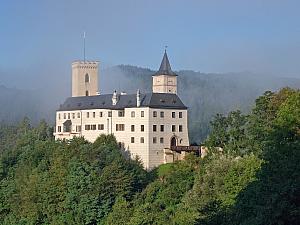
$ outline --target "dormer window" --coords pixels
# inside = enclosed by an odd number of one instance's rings
[[[85,83],[89,83],[90,81],[89,75],[87,73],[85,76]]]

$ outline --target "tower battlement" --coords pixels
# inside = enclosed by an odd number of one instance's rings
[[[74,61],[72,64],[72,97],[85,96],[90,96],[97,95],[98,92],[99,94],[98,85],[98,73],[99,61],[84,61],[80,60],[78,61]]]

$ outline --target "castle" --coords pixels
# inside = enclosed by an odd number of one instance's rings
[[[177,75],[172,70],[168,58],[166,50],[159,69],[153,76],[152,93],[141,93],[139,89],[135,94],[118,93],[115,91],[111,94],[99,94],[98,83],[98,75],[99,61],[76,61],[72,63],[72,97],[67,98],[56,112],[56,125],[54,135],[56,139],[69,139],[82,136],[89,141],[93,142],[101,134],[113,134],[123,149],[129,152],[132,158],[138,157],[142,160],[143,164],[146,169],[151,169],[164,163],[173,162],[174,160],[183,158],[184,154],[179,154],[173,151],[175,147],[185,146],[189,146],[188,127],[188,113],[187,108],[182,102],[177,94]]]

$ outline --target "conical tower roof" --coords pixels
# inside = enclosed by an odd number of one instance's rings
[[[159,70],[154,74],[154,76],[161,75],[166,75],[177,76],[172,70],[169,61],[166,50],[165,51]]]

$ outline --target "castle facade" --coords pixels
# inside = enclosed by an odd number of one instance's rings
[[[101,134],[113,134],[123,149],[129,152],[132,158],[138,157],[142,160],[143,164],[146,169],[151,169],[160,165],[174,160],[174,154],[170,155],[169,149],[176,146],[189,146],[188,127],[188,113],[187,108],[182,102],[177,94],[177,75],[172,71],[167,54],[165,51],[159,70],[153,76],[152,93],[141,93],[139,89],[135,94],[116,93],[116,91],[111,94],[99,94],[98,83],[98,73],[99,63],[96,61],[77,61],[72,64],[72,97],[67,98],[56,112],[56,125],[54,135],[56,139],[69,139],[82,136],[89,141],[93,142]]]

